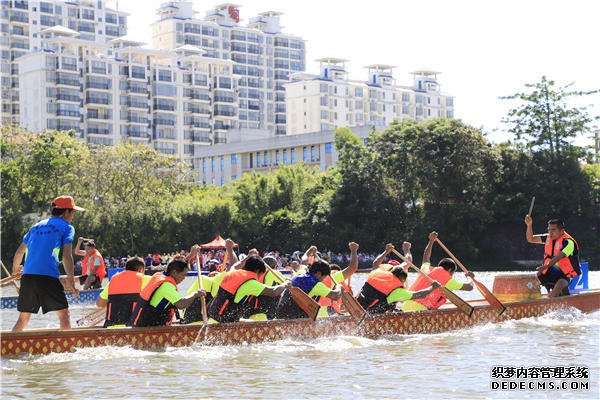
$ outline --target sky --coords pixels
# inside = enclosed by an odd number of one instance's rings
[[[346,65],[351,80],[367,80],[366,65],[373,64],[395,65],[394,76],[399,85],[412,85],[410,71],[426,68],[442,72],[438,77],[443,92],[455,96],[455,117],[482,130],[492,142],[510,139],[501,120],[516,103],[498,98],[525,90],[525,83],[537,83],[544,75],[562,85],[573,83],[572,88],[580,90],[600,89],[600,31],[598,27],[600,0],[545,1],[531,0],[476,1],[460,0],[373,0],[365,1],[321,0],[239,0],[232,3],[239,5],[240,25],[245,26],[251,18],[264,11],[280,11],[283,32],[306,39],[306,71],[318,74],[317,58],[336,57],[350,60]],[[162,0],[119,0],[119,10],[128,12],[129,37],[152,44],[151,22],[157,19],[155,12]],[[575,106],[587,106],[590,115],[600,115],[600,95],[596,94],[569,104]],[[215,6],[226,2],[194,0],[193,5],[199,19]],[[591,138],[578,138],[578,144],[592,144]]]

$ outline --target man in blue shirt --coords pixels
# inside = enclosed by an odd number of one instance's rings
[[[23,268],[17,309],[20,313],[12,331],[22,331],[28,323],[32,314],[38,312],[41,306],[43,314],[53,310],[58,315],[61,330],[71,328],[68,305],[64,290],[71,290],[76,292],[74,284],[74,267],[72,251],[72,244],[75,232],[71,224],[76,211],[85,211],[76,205],[72,196],[60,196],[53,200],[51,213],[53,217],[39,222],[30,228],[16,252],[13,261],[13,272],[18,272]],[[67,277],[64,288],[59,279],[59,253],[62,249],[63,262]],[[20,265],[25,253],[26,257],[24,267]]]

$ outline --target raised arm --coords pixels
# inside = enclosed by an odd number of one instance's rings
[[[533,234],[532,225],[532,219],[530,215],[526,215],[524,221],[526,225],[526,238],[529,243],[541,244],[542,242],[541,237]]]
[[[238,258],[236,254],[233,249],[234,247],[234,241],[228,238],[225,242],[226,250],[226,255],[225,255],[227,262],[231,265],[232,265],[238,261]]]
[[[77,243],[75,250],[75,254],[78,256],[82,256],[82,257],[86,255],[86,253],[84,249],[81,249],[81,246],[85,238],[81,237],[79,237]]]
[[[422,262],[422,264],[429,263],[430,263],[433,244],[434,244],[438,236],[437,232],[434,231],[430,233],[428,237],[429,241],[424,250]]]
[[[373,269],[374,269],[378,268],[385,259],[392,251],[395,248],[393,244],[389,243],[387,244],[386,245],[386,249],[382,253],[378,255],[372,263]]]
[[[349,266],[342,271],[344,280],[348,279],[348,278],[358,270],[358,258],[357,251],[359,247],[358,243],[353,242],[349,242],[348,246],[351,252]]]
[[[309,263],[310,257],[313,257],[313,260],[316,260],[318,256],[317,255],[317,247],[313,245],[309,247],[303,255],[301,260],[301,264],[306,265],[310,265]]]

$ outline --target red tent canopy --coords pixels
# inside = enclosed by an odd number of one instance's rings
[[[219,235],[217,235],[211,242],[200,245],[201,250],[202,249],[225,249],[225,239],[224,239]],[[234,243],[234,247],[238,247],[238,243]]]

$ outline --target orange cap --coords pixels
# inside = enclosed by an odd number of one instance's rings
[[[81,207],[76,206],[74,200],[72,196],[68,196],[64,195],[56,198],[52,201],[52,207],[54,208],[67,209],[72,209],[80,211],[85,211],[85,209]]]

